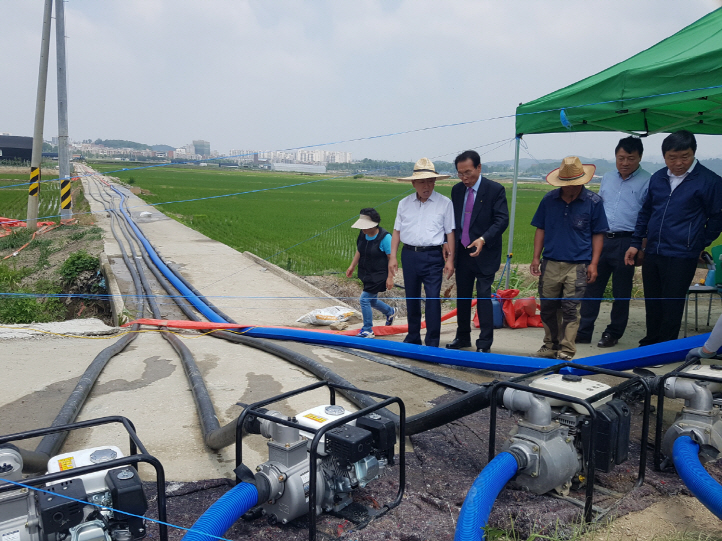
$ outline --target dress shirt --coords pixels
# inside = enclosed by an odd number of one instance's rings
[[[465,213],[464,211],[466,207],[466,203],[468,195],[468,187],[465,191],[464,200],[462,207],[461,222],[462,232],[463,228],[465,219]],[[473,191],[473,196],[475,202],[478,194],[478,190],[480,185],[480,176],[476,182],[471,188]],[[458,239],[460,241],[460,235]],[[461,235],[461,233],[458,234]]]
[[[667,173],[668,173],[669,180],[671,189],[671,193],[682,183],[687,176],[694,168],[697,163],[697,159],[695,159],[693,163],[690,167],[684,174],[680,176],[676,176],[672,174],[672,172],[668,169]]]
[[[604,174],[599,192],[604,202],[604,208],[609,226],[609,232],[625,232],[634,231],[637,221],[637,217],[646,197],[651,175],[640,166],[627,179],[623,179],[618,171],[610,171]]]
[[[454,230],[454,214],[451,200],[433,190],[427,201],[421,202],[415,193],[406,197],[399,202],[394,228],[400,232],[400,239],[402,243],[414,246],[440,246],[446,241],[446,235]]]

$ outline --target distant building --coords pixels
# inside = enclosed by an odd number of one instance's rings
[[[26,161],[30,161],[32,156],[33,137],[12,136],[2,135],[0,137],[0,160],[10,160],[17,159]]]
[[[211,154],[210,146],[210,142],[203,140],[194,140],[192,143],[194,147],[194,153],[204,156],[210,156]]]
[[[271,169],[275,171],[291,172],[314,173],[326,173],[326,165],[297,164],[278,163],[271,163]]]
[[[253,150],[231,149],[229,153],[229,158],[239,164],[251,162],[257,163],[261,160],[266,160],[273,163],[283,163],[292,164],[297,163],[313,165],[325,165],[329,163],[350,163],[352,160],[351,153],[347,152],[303,149],[294,152],[288,151]]]

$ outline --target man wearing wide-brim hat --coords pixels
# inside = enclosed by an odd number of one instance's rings
[[[416,193],[406,197],[399,202],[392,238],[391,252],[389,262],[389,276],[395,276],[398,270],[397,255],[399,244],[403,243],[401,258],[406,297],[408,324],[408,333],[403,342],[421,345],[421,288],[423,284],[426,300],[425,306],[426,332],[424,343],[428,346],[439,347],[441,323],[441,302],[440,297],[442,277],[450,278],[454,271],[454,216],[451,200],[435,191],[435,180],[450,177],[438,174],[432,161],[423,157],[415,163],[413,175],[398,180],[411,181]]]
[[[530,224],[537,228],[534,239],[534,254],[530,269],[531,274],[539,277],[540,315],[545,332],[544,343],[537,352],[537,356],[568,361],[572,360],[576,352],[575,341],[579,323],[579,309],[587,284],[595,281],[597,276],[597,266],[603,246],[603,233],[609,229],[601,197],[583,186],[593,178],[595,166],[583,164],[578,157],[570,156],[563,159],[560,167],[549,173],[546,179],[548,183],[559,188],[545,194]],[[558,319],[559,310],[562,317]]]

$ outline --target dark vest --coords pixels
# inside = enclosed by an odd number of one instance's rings
[[[384,237],[390,233],[379,226],[379,232],[372,241],[368,241],[363,231],[360,231],[357,240],[357,248],[360,254],[358,269],[358,277],[363,283],[365,292],[370,293],[377,293],[386,291],[386,282],[388,274],[388,256],[380,250],[380,244]]]

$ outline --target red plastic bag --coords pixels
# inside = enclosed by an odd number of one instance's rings
[[[503,308],[506,324],[513,329],[517,329],[531,327],[542,327],[540,316],[536,315],[536,311],[539,307],[534,297],[530,298],[518,299],[512,303],[512,299],[519,294],[519,290],[515,289],[509,290],[498,290],[497,293],[503,301]]]

